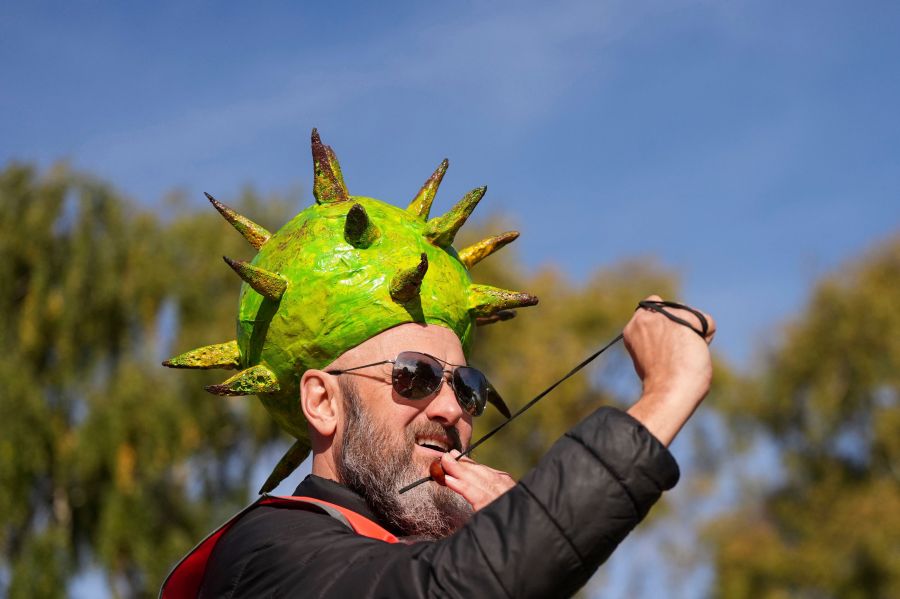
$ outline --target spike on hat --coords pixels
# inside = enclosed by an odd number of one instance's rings
[[[255,395],[279,391],[279,385],[276,375],[263,365],[256,365],[240,372],[222,383],[205,387],[207,391],[215,395],[230,396],[238,396]]]
[[[421,286],[428,268],[428,262],[427,255],[423,252],[417,265],[400,271],[392,278],[390,288],[390,295],[395,302],[401,303],[405,303],[410,301],[419,294]]]
[[[239,369],[235,375],[206,389],[217,396],[257,395],[279,425],[296,439],[263,486],[262,493],[272,489],[308,455],[310,448],[306,420],[297,406],[299,379],[307,369],[325,367],[349,349],[390,328],[412,321],[439,325],[452,329],[468,353],[475,325],[503,321],[513,316],[512,309],[536,304],[535,296],[472,283],[469,268],[518,236],[514,231],[486,239],[457,253],[451,243],[486,191],[484,187],[473,190],[443,216],[429,219],[432,203],[449,163],[444,159],[405,210],[367,197],[349,196],[336,155],[312,130],[315,202],[273,234],[209,196],[210,203],[259,251],[252,261],[224,259],[242,279],[237,324],[237,339],[185,352],[164,362],[167,367]]]
[[[367,248],[377,239],[380,233],[375,225],[371,221],[362,205],[358,203],[354,203],[347,215],[344,230],[344,236],[346,241],[357,248]]]
[[[482,260],[518,238],[519,234],[517,231],[511,231],[485,239],[471,246],[466,247],[459,252],[459,257],[465,266],[469,269]]]
[[[312,147],[312,153],[314,165],[314,179],[313,192],[317,202],[323,204],[347,201],[349,196],[337,158],[331,147],[323,144],[315,127],[311,133]]]
[[[239,365],[240,355],[236,340],[223,343],[206,346],[181,354],[163,362],[163,366],[174,368],[203,369],[236,369]]]
[[[296,440],[280,460],[260,489],[259,494],[269,493],[294,471],[308,455],[311,448],[308,438],[304,438]]]
[[[277,274],[255,266],[247,262],[239,260],[233,260],[226,257],[222,257],[225,261],[247,284],[260,294],[272,300],[279,300],[287,287],[287,280]]]
[[[473,314],[477,317],[489,317],[499,312],[520,307],[532,306],[538,303],[538,297],[525,293],[511,291],[485,285],[471,285],[470,307]]]
[[[204,192],[204,194],[211,203],[220,213],[255,249],[259,250],[267,242],[271,235],[266,229],[260,226],[218,201],[210,194]]]
[[[486,192],[487,187],[481,187],[473,190],[467,194],[446,214],[428,221],[426,226],[424,236],[434,245],[443,248],[449,247],[452,243],[456,234],[466,221]]]
[[[407,208],[407,211],[423,220],[427,220],[429,215],[432,204],[439,186],[449,166],[449,161],[445,158],[431,176],[426,181],[416,196]]]

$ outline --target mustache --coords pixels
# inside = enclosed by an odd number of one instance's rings
[[[463,451],[462,443],[459,432],[456,427],[450,426],[445,426],[433,421],[418,422],[407,429],[407,437],[410,444],[414,444],[416,436],[428,436],[445,437],[449,440],[451,449],[455,449],[461,452]]]

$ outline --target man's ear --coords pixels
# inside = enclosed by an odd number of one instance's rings
[[[309,424],[313,428],[323,437],[331,437],[336,433],[341,412],[341,403],[342,399],[338,387],[333,376],[319,370],[306,370],[301,378],[300,387],[300,396],[301,407]]]

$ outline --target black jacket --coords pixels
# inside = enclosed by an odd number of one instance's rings
[[[360,536],[332,517],[309,510],[265,507],[255,508],[229,530],[215,548],[203,582],[202,597],[412,597],[567,597],[578,591],[662,494],[678,481],[678,467],[668,451],[639,423],[618,409],[602,408],[580,423],[557,442],[539,464],[511,490],[480,511],[457,533],[441,541],[394,545]],[[312,475],[301,483],[294,495],[311,496],[347,507],[375,520],[361,497],[337,484]]]

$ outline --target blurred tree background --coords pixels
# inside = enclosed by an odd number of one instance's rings
[[[173,562],[252,496],[250,472],[268,447],[286,443],[256,400],[209,396],[201,387],[221,380],[222,372],[166,372],[159,361],[181,351],[232,338],[239,281],[218,256],[250,258],[253,249],[212,210],[191,211],[176,193],[163,202],[164,214],[150,214],[97,180],[60,166],[45,172],[14,163],[0,172],[0,333],[6,357],[0,364],[3,390],[0,394],[0,594],[16,597],[64,597],[72,578],[86,569],[100,569],[115,597],[153,596]],[[763,444],[778,450],[773,475],[747,484],[740,501],[710,515],[704,546],[716,573],[712,586],[722,597],[900,597],[900,493],[898,489],[900,350],[900,239],[820,282],[803,314],[787,324],[758,369],[738,376],[720,361],[706,412],[720,415],[728,450],[704,442],[704,431],[696,428],[692,475],[679,488],[688,503],[714,492],[717,479],[743,476],[730,457]],[[519,266],[514,245],[474,267],[475,280],[536,293],[543,301],[511,321],[482,328],[472,362],[483,368],[514,410],[620,331],[639,299],[651,293],[678,297],[677,276],[645,259],[614,265],[575,286],[550,265],[531,273]],[[545,402],[480,450],[478,459],[521,476],[562,432],[600,404],[633,401],[636,390],[630,364],[620,347],[559,388]],[[298,198],[262,198],[250,190],[224,201],[273,231],[303,207]],[[465,228],[459,245],[503,230],[502,218]],[[475,435],[499,422],[489,409]],[[653,523],[679,515],[665,509],[654,513]]]
[[[25,165],[10,165],[0,174],[0,308],[5,359],[0,364],[0,525],[6,592],[11,597],[64,597],[69,579],[82,568],[99,566],[115,596],[152,595],[175,559],[248,499],[248,473],[261,446],[277,432],[256,402],[223,400],[204,393],[201,385],[216,382],[208,372],[191,377],[174,376],[159,364],[172,347],[191,347],[228,334],[234,328],[235,282],[218,255],[247,256],[244,240],[227,233],[217,213],[193,214],[179,209],[177,196],[169,200],[166,216],[141,211],[103,184],[59,166],[44,175]],[[261,202],[250,193],[236,203],[263,222],[283,222],[295,207],[280,201]]]
[[[819,282],[804,313],[784,327],[781,340],[770,350],[762,373],[722,405],[737,430],[748,430],[776,445],[782,460],[782,481],[711,526],[710,536],[717,548],[716,561],[720,597],[900,597],[900,309],[900,237],[876,247],[870,254]]]

